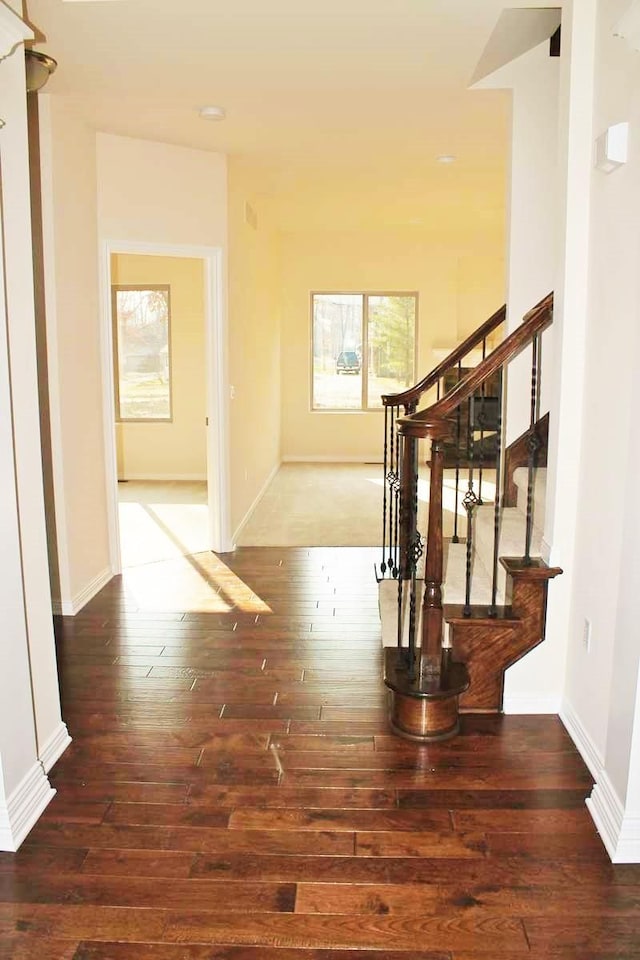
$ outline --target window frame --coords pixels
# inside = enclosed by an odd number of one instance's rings
[[[114,393],[115,419],[117,423],[172,423],[174,419],[173,412],[173,374],[171,288],[169,284],[111,284],[112,335],[114,378]],[[167,303],[167,334],[168,368],[169,408],[169,417],[130,417],[122,415],[120,404],[120,382],[117,294],[121,291],[162,291],[166,293]]]
[[[309,409],[310,413],[331,414],[370,414],[383,413],[383,405],[374,407],[368,405],[368,364],[363,365],[361,388],[360,407],[314,407],[314,298],[320,296],[358,296],[362,298],[362,356],[368,358],[368,314],[368,300],[373,297],[413,297],[415,304],[414,339],[413,372],[413,384],[417,383],[417,374],[419,334],[419,292],[415,290],[395,291],[355,290],[314,290],[310,292],[310,370],[309,393]]]

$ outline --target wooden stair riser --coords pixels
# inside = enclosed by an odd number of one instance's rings
[[[504,675],[506,670],[533,649],[544,639],[548,585],[548,580],[561,572],[558,568],[549,568],[539,560],[527,567],[522,561],[502,560],[507,572],[507,600],[510,604],[511,619],[482,617],[477,615],[466,618],[445,609],[445,619],[449,624],[449,633],[453,660],[466,663],[470,678],[470,687],[460,698],[460,710],[464,712],[499,712],[503,709]]]

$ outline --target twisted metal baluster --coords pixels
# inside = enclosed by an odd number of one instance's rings
[[[502,465],[502,394],[503,372],[501,368],[498,375],[498,401],[496,447],[496,465],[494,511],[494,530],[492,576],[492,597],[488,613],[490,617],[495,617],[497,613],[496,601],[497,597],[497,583],[498,569],[502,487],[501,469]]]
[[[383,464],[383,522],[382,545],[382,558],[380,568],[383,578],[387,568],[385,552],[386,548],[387,520],[387,469],[388,447],[388,431],[389,409],[386,405],[384,411],[384,441]]]
[[[397,631],[397,645],[398,667],[408,666],[405,649],[403,647],[403,621],[402,617],[403,609],[403,580],[400,576],[398,579],[398,613],[397,622],[398,626]]]
[[[458,512],[459,492],[460,470],[460,451],[461,429],[461,406],[459,405],[456,410],[456,430],[455,473],[455,494],[454,517],[454,533],[452,538],[452,542],[457,544],[459,542],[458,531]],[[458,373],[457,382],[460,383],[462,367],[461,361],[458,361],[457,369]]]
[[[399,559],[399,525],[400,495],[400,435],[396,429],[395,435],[396,476],[394,482],[395,507],[394,511],[395,525],[394,548],[394,559],[392,573],[394,577],[398,577]],[[396,418],[399,414],[399,406],[396,407]]]
[[[471,613],[471,596],[472,555],[473,545],[473,513],[479,502],[474,490],[474,437],[473,433],[474,401],[473,397],[469,397],[467,402],[468,422],[468,445],[467,449],[469,466],[468,471],[468,481],[467,490],[463,499],[463,505],[467,514],[466,555],[465,586],[465,602],[463,610],[464,616],[469,617]]]
[[[527,443],[529,453],[528,460],[527,500],[526,513],[525,555],[524,557],[525,563],[529,564],[531,560],[531,545],[533,521],[533,497],[534,475],[537,458],[537,451],[540,443],[536,430],[536,416],[538,408],[538,384],[539,368],[538,364],[539,344],[539,334],[533,339],[532,348],[531,388],[530,427]]]
[[[395,553],[393,540],[394,532],[393,525],[394,509],[394,498],[395,486],[398,476],[398,463],[394,462],[395,444],[395,439],[394,435],[398,410],[398,406],[392,406],[389,416],[389,469],[386,480],[389,488],[389,519],[388,523],[389,535],[389,556],[387,562],[387,569],[392,576],[395,576],[394,569],[394,557]]]
[[[482,495],[483,469],[484,455],[484,435],[485,413],[486,381],[483,381],[481,388],[481,397],[479,422],[480,426],[480,451],[479,466],[478,489],[478,505],[483,504]],[[486,337],[484,337],[482,343],[482,360],[486,359]]]

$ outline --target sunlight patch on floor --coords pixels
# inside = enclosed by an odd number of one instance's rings
[[[211,552],[205,552],[127,568],[123,574],[127,595],[140,611],[167,612],[207,612],[233,615],[233,611],[258,615],[272,613],[271,608],[242,580]]]

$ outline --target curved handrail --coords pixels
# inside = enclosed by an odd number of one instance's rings
[[[534,340],[536,336],[553,322],[553,293],[550,293],[524,316],[522,323],[487,357],[441,399],[426,409],[397,420],[399,432],[403,435],[424,438],[431,436],[443,436],[446,432],[447,418],[493,374],[513,359]]]
[[[417,402],[423,393],[435,386],[439,379],[451,368],[458,364],[470,351],[476,347],[506,319],[506,305],[503,305],[465,340],[460,344],[426,376],[414,386],[396,394],[382,395],[383,406],[396,406]]]

